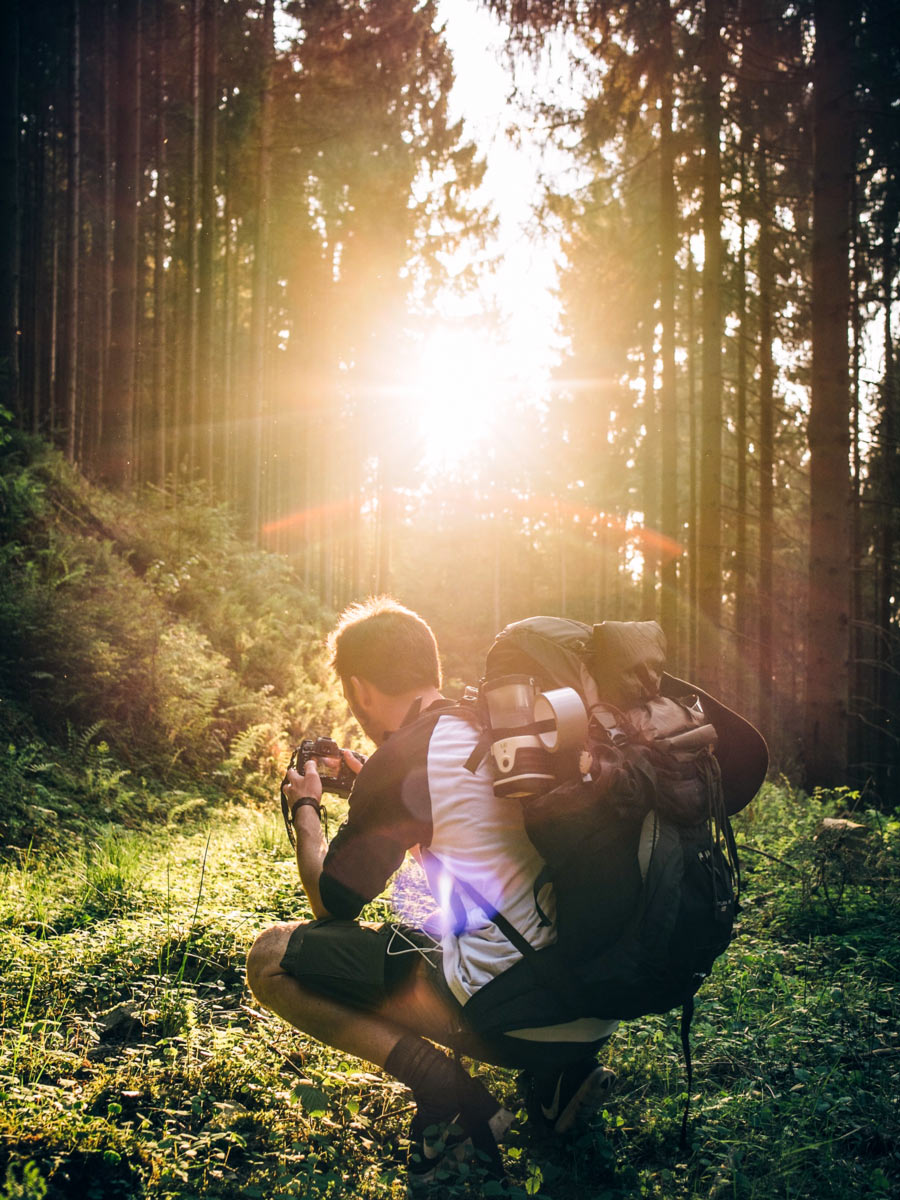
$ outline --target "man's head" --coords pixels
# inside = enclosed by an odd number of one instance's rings
[[[391,728],[396,728],[411,702],[420,695],[429,702],[441,687],[441,674],[436,641],[432,630],[422,618],[389,597],[379,596],[348,606],[328,640],[332,665],[340,678],[348,703],[367,734],[378,743]]]

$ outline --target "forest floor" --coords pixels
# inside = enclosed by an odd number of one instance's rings
[[[256,933],[272,921],[305,914],[279,816],[231,807],[199,827],[131,831],[111,826],[67,851],[22,851],[0,863],[0,1193],[6,1200],[224,1197],[399,1197],[405,1195],[403,1160],[410,1105],[405,1090],[358,1062],[313,1043],[258,1009],[244,982],[244,957]],[[518,1114],[505,1154],[509,1196],[552,1200],[610,1200],[614,1197],[823,1200],[900,1195],[900,822],[872,812],[853,813],[869,830],[862,839],[828,847],[814,837],[821,817],[857,803],[852,794],[809,799],[770,784],[735,825],[744,852],[745,898],[738,936],[701,992],[693,1028],[694,1088],[688,1152],[678,1151],[686,1083],[675,1014],[624,1023],[611,1042],[607,1059],[618,1075],[618,1090],[564,1142],[535,1136],[517,1098],[513,1073],[490,1069],[488,1082]],[[432,1197],[497,1195],[498,1184],[456,1178],[434,1186]],[[389,912],[383,901],[365,915],[378,919]]]

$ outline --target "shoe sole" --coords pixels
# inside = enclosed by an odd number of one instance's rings
[[[566,1106],[552,1125],[553,1132],[559,1135],[569,1132],[574,1125],[579,1111],[588,1104],[596,1105],[602,1097],[609,1093],[615,1081],[615,1073],[606,1068],[599,1066],[587,1075]]]

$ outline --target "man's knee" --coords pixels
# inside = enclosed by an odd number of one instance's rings
[[[299,922],[275,924],[258,935],[249,952],[246,967],[248,985],[256,998],[262,1003],[266,1003],[267,986],[270,980],[282,974],[280,965],[290,939]]]

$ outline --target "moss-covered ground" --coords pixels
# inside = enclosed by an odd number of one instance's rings
[[[403,1156],[409,1106],[406,1091],[368,1066],[315,1044],[259,1009],[244,984],[243,960],[255,934],[272,921],[306,913],[278,815],[235,806],[221,809],[195,826],[131,831],[112,826],[68,849],[21,850],[0,865],[0,1194],[8,1198],[219,1197],[395,1197],[405,1195]],[[685,1082],[676,1015],[623,1024],[608,1051],[619,1082],[605,1109],[589,1115],[567,1141],[548,1141],[530,1128],[510,1072],[487,1070],[490,1084],[518,1113],[505,1156],[509,1194],[560,1200],[610,1200],[614,1197],[819,1200],[897,1195],[900,1190],[900,1057],[898,968],[900,828],[880,814],[854,812],[868,830],[861,843],[826,845],[814,836],[821,817],[858,802],[850,795],[805,797],[771,784],[736,824],[745,867],[745,903],[738,936],[702,991],[693,1030],[695,1076],[689,1150],[678,1149]],[[434,1184],[433,1196],[497,1194],[498,1184],[472,1178]],[[377,919],[390,911],[385,900],[367,914]]]

